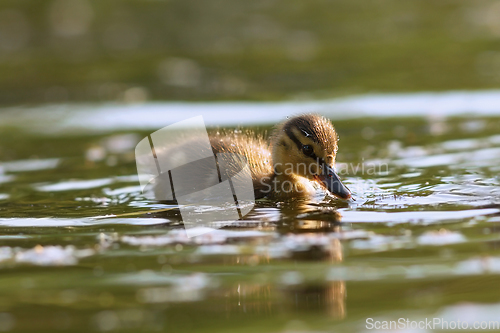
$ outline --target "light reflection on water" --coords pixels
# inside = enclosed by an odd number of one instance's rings
[[[74,130],[84,133],[94,132],[108,132],[122,130],[156,130],[170,124],[203,114],[206,126],[265,125],[280,122],[287,116],[299,113],[320,113],[332,119],[342,120],[369,117],[423,117],[431,121],[430,134],[442,134],[446,129],[446,118],[460,115],[477,116],[498,116],[500,112],[500,91],[496,90],[487,91],[462,91],[439,93],[385,94],[352,96],[320,101],[266,102],[214,102],[210,103],[178,102],[135,104],[115,104],[111,103],[95,105],[65,104],[36,107],[28,107],[4,108],[0,114],[0,126],[16,126],[47,135],[74,134]],[[474,120],[462,123],[460,130],[471,133],[479,131],[486,126],[485,122]],[[359,133],[371,136],[371,132],[363,133]]]
[[[347,105],[356,106],[360,112],[351,114],[351,119],[334,121],[341,138],[338,167],[347,166],[342,176],[357,200],[347,203],[330,198],[282,203],[260,200],[246,219],[193,239],[187,238],[182,228],[179,212],[174,205],[148,200],[140,193],[133,154],[134,142],[148,133],[140,130],[161,127],[151,116],[160,113],[160,105],[146,105],[140,122],[134,124],[126,120],[101,126],[98,133],[82,130],[60,136],[40,134],[30,123],[2,132],[3,142],[17,142],[14,151],[6,144],[0,144],[1,167],[0,178],[0,270],[9,273],[0,276],[0,317],[9,330],[29,330],[44,317],[54,317],[53,322],[44,322],[44,329],[86,327],[103,331],[144,328],[153,329],[177,328],[181,331],[199,331],[206,327],[224,328],[228,325],[243,325],[257,329],[273,327],[277,330],[327,330],[340,324],[348,331],[360,330],[359,321],[376,314],[389,317],[402,313],[406,316],[460,312],[459,301],[475,302],[474,309],[494,308],[498,302],[489,292],[496,286],[492,278],[499,274],[500,179],[498,175],[500,158],[499,113],[492,105],[497,93],[469,93],[475,101],[487,98],[477,105],[483,114],[472,119],[457,116],[465,110],[459,104],[452,112],[450,106],[437,123],[429,117],[430,108],[408,107],[407,117],[386,118],[411,101],[432,100],[434,95],[366,97],[343,101],[310,103],[328,114],[335,115],[335,109]],[[60,114],[70,120],[55,125],[53,134],[69,128],[82,119],[86,107],[80,106],[81,112]],[[387,171],[365,174],[349,165],[387,165]],[[259,121],[283,118],[290,103],[270,105],[277,112]],[[270,114],[267,104],[251,104],[258,114]],[[245,113],[230,118],[231,124],[250,121]],[[61,307],[65,314],[56,316],[49,306]],[[459,294],[465,284],[473,289],[469,295]],[[186,320],[186,314],[200,316],[200,322]],[[173,120],[168,106],[161,119]],[[360,116],[373,111],[376,118],[364,119]],[[27,321],[24,309],[29,309],[31,321]]]

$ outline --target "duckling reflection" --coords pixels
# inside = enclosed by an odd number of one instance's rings
[[[299,269],[284,272],[276,280],[264,274],[257,274],[251,283],[247,280],[235,283],[230,291],[225,295],[227,316],[229,317],[233,314],[242,313],[250,314],[255,313],[271,315],[284,311],[297,311],[298,317],[309,311],[325,311],[332,319],[343,319],[346,315],[346,287],[344,281],[332,281],[314,282],[308,281],[305,272],[300,269],[300,263],[306,261],[325,261],[334,265],[343,260],[342,243],[336,238],[332,238],[322,233],[320,234],[310,234],[288,235],[289,239],[285,239],[284,242],[296,242],[297,244],[289,249],[288,257],[297,262]],[[240,255],[225,258],[225,264],[230,266],[241,265],[266,265],[279,258],[274,259],[275,249],[269,249],[258,254]]]
[[[344,281],[331,281],[323,285],[316,285],[302,286],[298,288],[290,288],[287,294],[290,306],[295,310],[302,312],[303,311],[312,311],[325,310],[332,319],[344,319],[346,316],[345,300],[346,296],[346,286]]]
[[[341,223],[341,214],[336,210],[339,206],[336,201],[335,206],[329,203],[323,204],[318,204],[307,199],[299,199],[280,203],[277,209],[275,204],[271,202],[259,202],[254,210],[246,216],[244,220],[233,221],[229,221],[228,228],[247,229],[256,229],[262,231],[270,231],[277,230],[280,234],[295,233],[328,232],[339,232]],[[170,221],[168,226],[182,226],[182,218],[178,209],[168,209],[170,210],[149,213],[150,217],[166,218]],[[220,221],[207,226],[216,228],[225,227]],[[173,204],[171,208],[176,208]]]
[[[297,199],[290,201],[280,204],[281,220],[278,226],[278,231],[283,234],[290,233],[331,232],[336,232],[340,230],[341,216],[337,209],[342,203],[337,202],[333,203],[326,203],[315,201],[308,199]]]
[[[345,281],[327,281],[323,283],[315,283],[291,284],[285,288],[289,306],[300,313],[304,311],[326,311],[331,318],[336,319],[343,319],[346,315],[346,308],[345,304],[346,294],[346,286]],[[293,258],[299,260],[324,260],[333,263],[340,263],[343,259],[343,255],[341,242],[335,238],[324,245],[323,249],[317,245],[312,245],[309,249],[299,252],[297,250]],[[296,235],[299,237],[303,237],[307,235]],[[318,234],[311,234],[308,236],[313,236]]]

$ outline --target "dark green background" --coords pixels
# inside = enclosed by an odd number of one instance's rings
[[[241,1],[229,0],[174,0],[166,1],[56,0],[52,1],[4,0],[0,3],[0,104],[38,102],[141,100],[147,99],[174,100],[250,99],[255,100],[330,97],[352,93],[497,88],[500,81],[500,6],[497,1],[421,0],[328,1],[274,0]]]

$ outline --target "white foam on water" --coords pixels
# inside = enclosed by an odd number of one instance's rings
[[[102,179],[80,180],[74,180],[64,181],[52,184],[42,185],[35,186],[36,189],[43,192],[50,192],[67,191],[84,189],[88,189],[105,186],[111,184],[114,180],[107,178]]]
[[[392,223],[396,224],[405,223],[431,224],[448,221],[455,221],[468,218],[491,215],[499,212],[499,210],[494,208],[489,209],[480,209],[456,211],[420,211],[398,212],[386,212],[364,211],[351,211],[344,209],[339,209],[342,216],[341,221],[345,223]]]
[[[33,186],[39,191],[46,192],[51,192],[68,191],[84,189],[89,189],[101,187],[120,182],[138,182],[138,176],[116,176],[118,177],[83,180],[79,179],[72,179],[50,184],[38,184]],[[137,191],[137,188],[133,189],[134,190],[126,189],[125,191],[131,190],[128,193],[132,192]],[[124,190],[117,189],[117,193]],[[113,195],[113,191],[107,189],[112,193],[108,195]],[[139,192],[141,187],[138,187]]]
[[[95,219],[91,218],[0,218],[0,226],[13,228],[18,227],[35,227],[39,228],[48,227],[66,227],[70,226],[75,227],[79,226],[106,225],[155,225],[169,223],[169,220],[160,218],[114,218],[111,216],[108,218]]]
[[[418,244],[423,245],[441,246],[442,245],[452,244],[465,242],[466,240],[465,236],[458,232],[450,231],[442,229],[438,231],[429,231],[424,233],[417,238]]]
[[[56,168],[59,164],[61,160],[60,158],[53,158],[49,159],[29,159],[6,162],[1,163],[0,166],[4,171],[11,172],[19,172],[34,171],[52,169]]]
[[[121,241],[130,245],[139,246],[162,246],[179,243],[188,244],[206,245],[209,244],[221,244],[225,243],[230,239],[236,239],[240,240],[245,239],[268,239],[274,237],[274,233],[264,232],[253,230],[242,230],[240,231],[217,229],[206,227],[193,227],[194,230],[199,233],[199,236],[192,237],[188,237],[184,229],[175,229],[163,235],[155,236],[122,236]]]
[[[78,263],[78,259],[96,254],[93,249],[77,249],[73,246],[42,246],[38,245],[31,249],[27,249],[4,247],[0,247],[0,262],[10,260],[18,263],[31,264],[41,266],[59,266],[74,265]]]
[[[458,319],[462,322],[466,322],[470,329],[474,328],[474,324],[479,325],[483,324],[483,330],[487,330],[496,331],[500,328],[498,316],[500,309],[500,303],[488,304],[466,303],[444,307],[435,317],[440,318],[444,321],[457,321]],[[486,325],[493,325],[487,328]],[[435,328],[437,329],[441,328],[440,326]]]

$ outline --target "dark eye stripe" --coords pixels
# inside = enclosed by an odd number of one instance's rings
[[[285,132],[290,139],[296,144],[298,150],[302,152],[302,148],[303,146],[302,142],[300,142],[290,128],[286,128],[288,129],[285,129]],[[315,153],[313,152],[312,154],[307,157],[309,157],[315,160],[317,160],[317,157]]]
[[[296,144],[297,148],[297,149],[301,150],[303,145],[302,142],[300,142],[292,131],[291,128],[287,128],[286,127],[285,132],[290,139]]]

